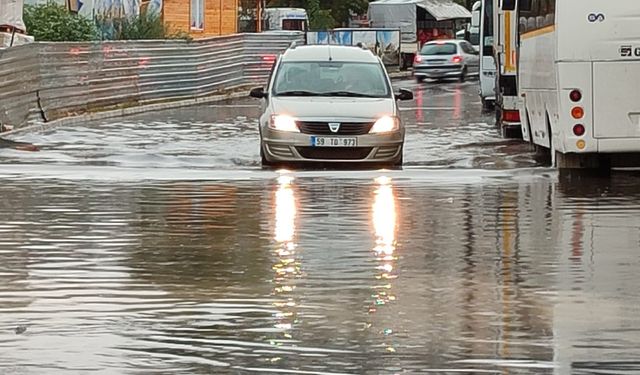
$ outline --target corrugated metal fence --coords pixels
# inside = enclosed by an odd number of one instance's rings
[[[193,99],[229,92],[250,85],[261,85],[268,76],[272,62],[272,56],[284,51],[293,41],[302,41],[305,37],[300,33],[242,34],[187,42],[178,40],[86,43],[36,43],[0,51],[0,124],[11,125],[18,128],[31,123],[46,122],[70,116],[162,102]]]

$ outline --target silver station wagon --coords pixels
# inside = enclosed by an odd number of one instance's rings
[[[393,92],[389,77],[380,59],[367,49],[359,47],[325,46],[292,46],[281,55],[275,64],[266,90],[258,87],[251,91],[251,97],[264,98],[263,111],[260,121],[261,158],[264,165],[310,162],[330,163],[361,162],[397,166],[402,164],[405,130],[400,118],[396,100],[410,100],[414,98],[411,91],[401,89],[397,94]]]

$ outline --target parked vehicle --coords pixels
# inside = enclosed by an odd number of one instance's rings
[[[515,1],[502,1],[494,7],[493,15],[494,21],[493,43],[494,59],[496,65],[495,90],[495,105],[496,123],[501,131],[503,136],[513,138],[521,138],[521,127],[519,109],[517,70],[518,17],[515,11]]]
[[[496,65],[494,57],[494,0],[482,0],[480,8],[480,69],[479,80],[480,84],[479,93],[483,106],[487,110],[494,107],[496,96],[495,87]]]
[[[417,81],[422,82],[425,78],[436,79],[455,78],[464,81],[470,75],[477,75],[479,70],[479,54],[467,40],[442,40],[426,43],[416,56],[414,62],[413,74]]]
[[[522,99],[520,111],[524,139],[548,151],[554,164],[562,168],[602,167],[628,160],[629,153],[640,153],[640,92],[637,87],[640,80],[640,30],[637,26],[637,16],[640,12],[640,5],[637,0],[602,1],[598,0],[520,0],[518,4],[520,42],[518,71],[519,93]],[[636,164],[638,158],[629,160]]]
[[[265,31],[272,30],[306,31],[308,29],[309,21],[306,10],[302,8],[265,8],[263,17],[266,23]]]
[[[277,61],[266,89],[258,88],[251,90],[251,97],[264,99],[264,112],[259,121],[260,133],[260,149],[262,164],[266,165],[299,162],[349,162],[380,163],[398,166],[402,164],[405,130],[400,118],[396,100],[410,100],[414,96],[408,89],[393,93],[389,77],[380,59],[367,49],[359,47],[306,45],[289,48]]]

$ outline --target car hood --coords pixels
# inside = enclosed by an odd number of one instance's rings
[[[286,114],[297,118],[310,119],[363,119],[367,120],[376,119],[385,115],[397,115],[395,111],[395,101],[391,98],[364,98],[308,97],[271,97],[272,114]]]

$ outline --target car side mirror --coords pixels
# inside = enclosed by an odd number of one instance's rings
[[[414,98],[413,93],[412,91],[405,89],[400,88],[398,94],[396,94],[396,100],[403,100],[401,101],[411,100]]]
[[[264,88],[262,87],[257,87],[259,88],[255,88],[250,91],[250,97],[261,99],[265,98],[269,95],[268,94],[264,92]]]

